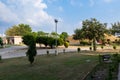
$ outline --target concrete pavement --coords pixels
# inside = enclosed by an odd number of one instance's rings
[[[0,49],[0,54],[3,60],[4,59],[10,58],[19,57],[26,56],[26,54],[25,54],[27,51],[27,49],[24,49],[28,47],[26,46],[10,46],[12,47]],[[37,55],[47,54],[46,53],[47,50],[48,50],[50,54],[54,54],[56,49],[41,49],[37,49]],[[77,48],[68,48],[64,50],[66,51],[65,52],[77,51]],[[58,53],[63,52],[63,48],[59,48],[57,49]]]

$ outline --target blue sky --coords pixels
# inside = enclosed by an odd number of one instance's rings
[[[32,27],[33,31],[38,31],[51,32],[55,31],[55,25],[54,20],[55,18],[59,20],[58,25],[58,33],[64,32],[68,32],[70,35],[74,33],[74,31],[76,28],[80,28],[82,24],[82,21],[86,19],[95,18],[99,21],[103,23],[108,23],[108,27],[110,27],[110,24],[116,22],[120,21],[120,4],[119,6],[120,0],[0,0],[0,34],[4,33],[6,29],[15,25],[22,23],[28,24]]]

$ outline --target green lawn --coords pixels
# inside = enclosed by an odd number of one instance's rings
[[[27,57],[18,58],[2,60],[2,62],[0,62],[0,80],[80,80],[90,71],[91,71],[94,66],[98,63],[98,57],[94,55],[87,55],[74,53],[71,53],[67,54],[61,54],[58,56],[53,56],[55,55],[49,56],[37,56],[34,64],[32,65],[30,65],[27,59]]]

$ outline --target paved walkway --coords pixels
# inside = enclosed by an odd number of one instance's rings
[[[27,52],[27,49],[24,49],[28,47],[25,46],[10,46],[12,47],[0,49],[0,54],[2,57],[2,59],[12,58],[17,57],[27,56],[26,55],[25,53]],[[51,54],[55,53],[55,51],[56,49],[38,49],[37,51],[37,55],[39,55],[46,54],[46,50],[49,50],[50,55]],[[69,48],[65,49],[65,52],[76,51],[77,51],[77,48]],[[57,48],[58,53],[63,52],[63,48],[58,48],[58,50]],[[85,48],[84,50],[86,50]]]

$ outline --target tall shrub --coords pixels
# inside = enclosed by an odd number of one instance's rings
[[[32,65],[33,61],[34,63],[34,57],[35,57],[37,53],[36,48],[36,40],[34,39],[36,39],[32,34],[28,34],[28,35],[23,36],[23,43],[27,45],[28,46],[28,50],[27,50],[26,54],[28,57],[28,59]]]
[[[68,48],[69,44],[68,42],[64,42],[65,49],[66,48]]]

